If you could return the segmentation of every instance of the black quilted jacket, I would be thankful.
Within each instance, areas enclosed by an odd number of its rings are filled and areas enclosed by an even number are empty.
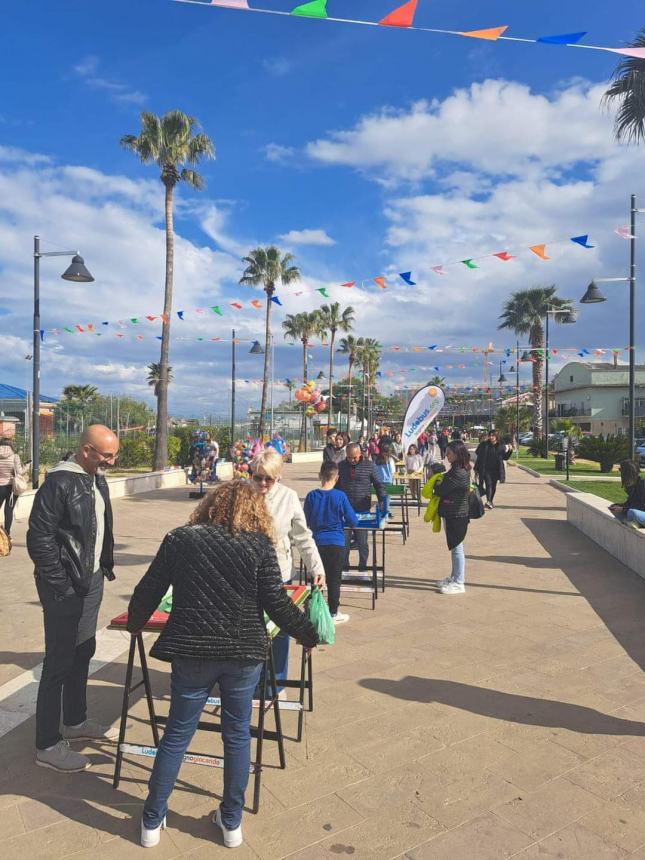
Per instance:
[[[173,604],[169,620],[150,652],[153,657],[169,661],[176,656],[219,659],[236,658],[265,660],[268,643],[262,610],[281,628],[309,648],[317,645],[317,635],[307,617],[293,605],[284,589],[275,551],[268,538],[258,533],[244,532],[235,537],[218,525],[202,524],[178,528],[166,535],[154,561],[136,588],[129,605],[128,630],[134,633],[143,627],[169,587],[173,585]]]

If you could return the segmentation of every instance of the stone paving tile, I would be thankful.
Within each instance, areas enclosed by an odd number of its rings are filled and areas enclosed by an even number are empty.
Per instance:
[[[580,824],[576,823],[566,827],[516,855],[517,860],[545,860],[552,858],[556,860],[619,860],[628,856],[628,852],[611,842],[603,838]]]
[[[613,799],[639,784],[645,781],[645,757],[636,754],[619,746],[585,763],[569,774],[568,778],[573,782],[607,800]]]
[[[532,841],[523,833],[500,819],[491,812],[476,818],[407,852],[404,856],[410,860],[456,860],[456,858],[477,858],[477,860],[499,860],[513,856]]]
[[[545,783],[557,777],[576,769],[583,761],[581,757],[570,751],[547,740],[537,743],[532,750],[514,751],[488,766],[490,770],[525,791],[535,790]]]
[[[623,796],[612,801],[605,803],[591,814],[584,817],[579,823],[603,838],[630,852],[636,850],[645,844],[645,811],[641,808],[635,807],[625,802]]]

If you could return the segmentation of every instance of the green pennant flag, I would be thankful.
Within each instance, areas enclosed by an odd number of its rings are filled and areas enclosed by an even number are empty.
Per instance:
[[[68,327],[64,327],[64,330],[70,333],[75,333],[73,329]]]
[[[317,290],[323,297],[328,298],[329,298],[329,295],[327,291],[327,288],[318,288]]]
[[[221,316],[223,315],[220,307],[218,306],[212,306],[211,309],[214,313]]]
[[[133,324],[138,324],[139,320],[138,318],[130,318],[130,322]]]
[[[311,0],[311,1],[298,6],[291,11],[290,15],[317,18],[326,18],[328,17],[326,9],[327,4],[327,0]]]
[[[470,269],[475,269],[479,267],[471,260],[473,259],[466,259],[461,261],[464,265]]]
[[[204,339],[204,337],[197,337],[196,340],[199,341],[203,341]]]

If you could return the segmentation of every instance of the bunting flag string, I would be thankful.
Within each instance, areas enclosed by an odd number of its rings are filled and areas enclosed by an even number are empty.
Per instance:
[[[250,6],[247,0],[212,0],[207,4],[199,0],[174,0],[189,5],[216,7],[241,11],[289,17],[296,17],[325,20],[331,23],[395,28],[427,33],[496,42],[502,41],[526,44],[535,44],[612,53],[641,59],[645,59],[645,47],[613,47],[588,44],[581,44],[581,40],[587,35],[587,31],[543,35],[531,38],[507,35],[508,25],[503,25],[471,30],[454,30],[416,26],[414,22],[418,4],[416,0],[409,0],[378,21],[373,21],[339,18],[330,16],[327,10],[328,0],[314,0],[296,5],[291,11],[284,11]]]

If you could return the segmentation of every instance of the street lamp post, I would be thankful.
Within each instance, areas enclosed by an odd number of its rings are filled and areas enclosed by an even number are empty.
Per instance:
[[[557,316],[559,313],[563,315],[563,324],[572,325],[577,321],[577,311],[571,307],[565,308],[548,307],[546,311],[545,340],[545,415],[544,419],[545,439],[544,459],[548,459],[549,429],[549,373],[550,365],[549,342],[549,319],[550,315]]]
[[[233,328],[231,343],[232,350],[231,355],[231,446],[233,446],[235,442],[235,409],[236,405],[235,401],[236,395],[235,379],[236,369],[236,353],[235,349],[236,345],[235,330]]]
[[[40,348],[41,341],[40,316],[40,261],[42,257],[71,256],[73,261],[60,277],[65,280],[80,283],[87,283],[95,281],[93,277],[85,266],[83,258],[79,254],[78,250],[72,251],[59,251],[41,252],[40,247],[40,238],[37,234],[34,238],[33,258],[34,262],[34,295],[33,318],[33,358],[32,415],[32,489],[37,489],[39,485],[40,449]]]
[[[629,413],[628,442],[629,458],[633,460],[635,455],[635,431],[636,417],[635,394],[635,350],[636,282],[636,262],[635,258],[636,246],[636,214],[645,213],[645,209],[637,209],[636,204],[636,196],[632,193],[630,203],[630,260],[628,277],[606,278],[597,278],[592,280],[580,302],[584,304],[591,304],[605,302],[606,298],[597,287],[597,283],[624,282],[629,283],[630,288],[629,311]]]

